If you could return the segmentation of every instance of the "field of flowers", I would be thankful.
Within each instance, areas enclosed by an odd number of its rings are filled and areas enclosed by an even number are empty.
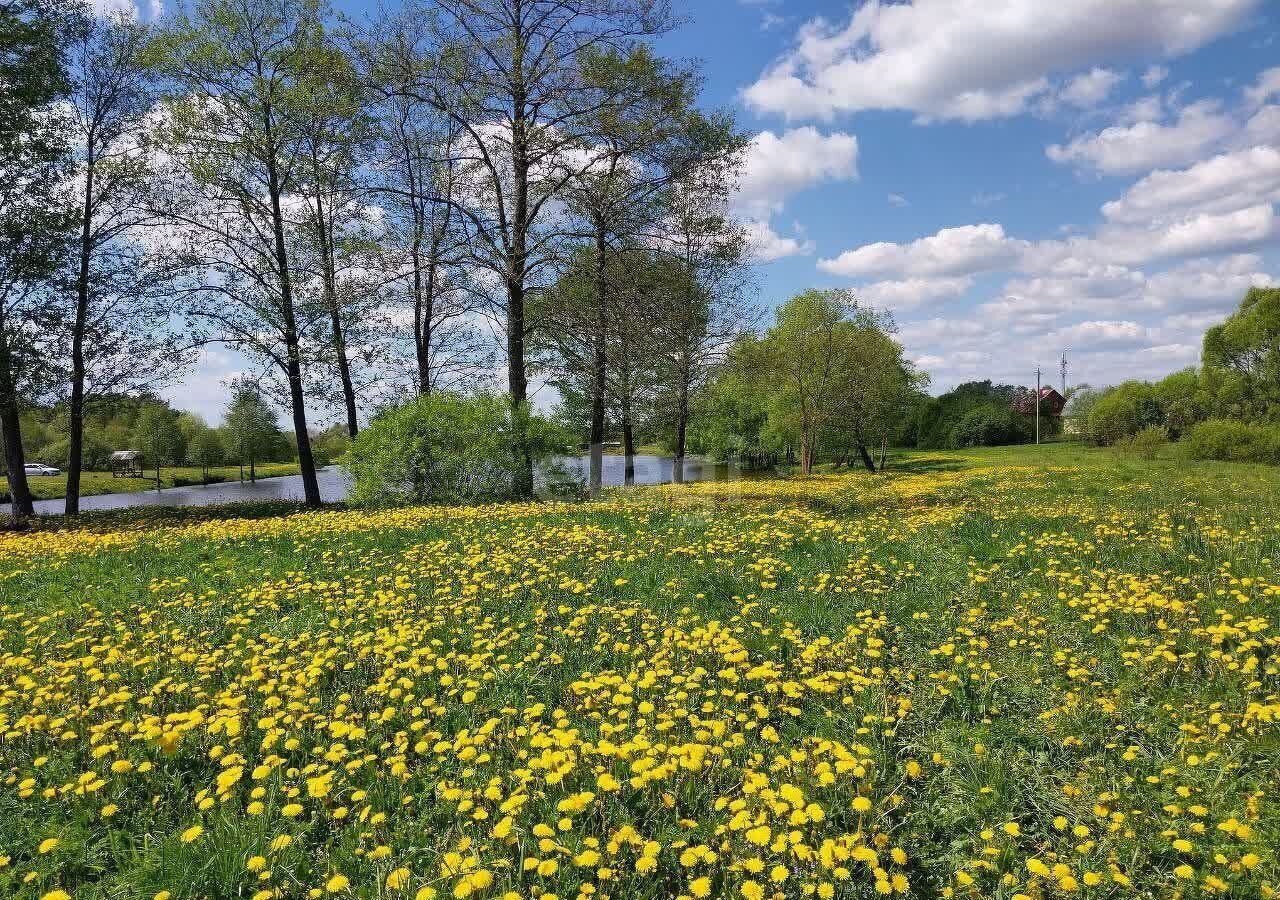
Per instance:
[[[270,516],[91,519],[79,529],[0,535],[0,896],[34,898],[474,898],[1091,897],[1275,897],[1280,875],[1280,476],[1257,469],[1123,462],[1104,454],[1043,467],[1022,456],[918,456],[887,477],[852,474],[618,492],[602,503],[328,512]]]

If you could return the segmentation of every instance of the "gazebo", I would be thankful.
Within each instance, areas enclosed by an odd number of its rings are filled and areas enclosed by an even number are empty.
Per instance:
[[[143,474],[142,466],[143,460],[142,452],[137,450],[122,450],[113,452],[110,456],[110,461],[113,478],[140,478]]]

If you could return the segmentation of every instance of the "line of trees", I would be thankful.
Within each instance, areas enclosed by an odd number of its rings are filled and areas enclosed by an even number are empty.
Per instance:
[[[87,413],[101,399],[156,390],[185,371],[203,347],[219,343],[244,353],[262,373],[261,387],[291,418],[306,501],[320,503],[306,403],[335,407],[349,436],[386,386],[407,382],[418,395],[486,384],[500,357],[504,365],[517,496],[534,491],[527,427],[531,382],[544,378],[584,397],[593,488],[598,489],[607,427],[616,422],[633,452],[633,422],[668,421],[680,476],[696,397],[736,334],[752,324],[743,297],[748,247],[728,208],[745,142],[729,115],[700,111],[697,67],[657,56],[651,43],[678,23],[664,0],[416,0],[364,22],[340,20],[319,0],[202,0],[154,25],[96,12],[80,0],[12,0],[0,8],[4,54],[0,101],[0,425],[15,514],[33,511],[23,469],[22,409],[55,404],[67,414],[68,514],[78,512]]]

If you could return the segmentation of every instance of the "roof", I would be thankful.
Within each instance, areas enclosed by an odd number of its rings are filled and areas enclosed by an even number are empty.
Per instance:
[[[135,450],[121,450],[112,452],[109,458],[112,461],[128,461],[138,459],[142,457],[141,451]]]

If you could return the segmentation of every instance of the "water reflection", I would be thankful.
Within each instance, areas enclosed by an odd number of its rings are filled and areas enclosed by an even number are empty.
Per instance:
[[[285,500],[300,501],[304,499],[301,476],[294,476],[260,479],[255,483],[234,481],[204,486],[179,487],[128,493],[81,497],[81,511],[109,510],[150,506],[203,506],[245,501]],[[638,454],[635,458],[635,483],[640,485],[672,482],[673,460],[669,457]],[[327,502],[345,500],[349,493],[350,485],[344,470],[332,465],[317,472],[322,499]],[[685,460],[685,480],[689,482],[703,480],[722,480],[729,477],[729,467],[695,458]],[[604,457],[603,482],[608,487],[622,486],[624,477],[624,457],[608,454]],[[556,464],[560,469],[585,481],[589,470],[589,456],[557,457]],[[36,501],[36,512],[41,515],[60,515],[65,507],[62,499]],[[8,504],[2,504],[0,509],[8,513]]]

